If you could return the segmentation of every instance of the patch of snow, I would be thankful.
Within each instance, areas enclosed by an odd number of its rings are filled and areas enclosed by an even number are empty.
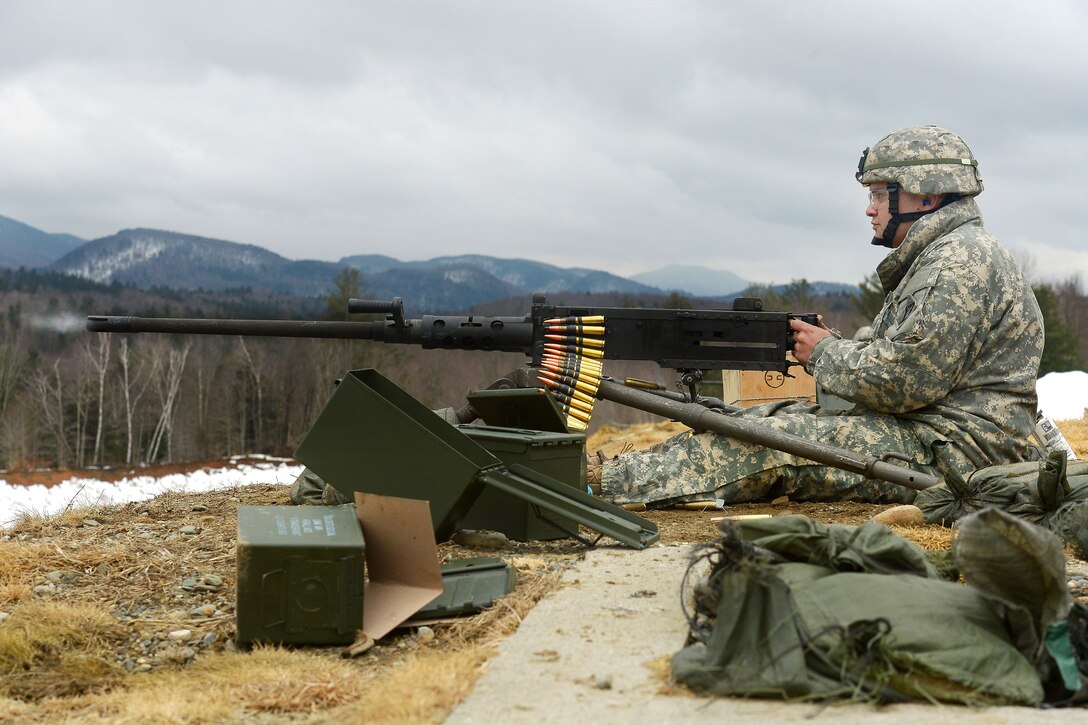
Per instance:
[[[303,466],[292,461],[288,463],[282,459],[270,459],[265,462],[166,475],[161,477],[137,476],[110,482],[87,478],[70,478],[52,487],[36,484],[27,486],[10,484],[0,479],[0,528],[9,526],[20,516],[28,513],[46,516],[58,514],[70,507],[108,505],[147,500],[166,492],[196,492],[218,490],[254,484],[290,484],[302,473]]]
[[[1088,406],[1088,372],[1082,371],[1050,372],[1037,381],[1038,407],[1042,413],[1053,420],[1078,420],[1084,417]]]
[[[443,269],[443,278],[448,281],[462,284],[472,282],[476,277],[475,271],[468,269]]]
[[[93,258],[66,271],[71,274],[102,283],[108,283],[116,272],[130,268],[136,264],[153,258],[163,253],[167,247],[166,240],[150,236],[141,236],[131,239],[127,247],[113,250],[110,255]]]

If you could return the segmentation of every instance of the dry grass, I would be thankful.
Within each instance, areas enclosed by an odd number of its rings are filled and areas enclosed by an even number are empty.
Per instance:
[[[127,631],[108,612],[94,605],[35,601],[16,608],[0,630],[0,670],[5,674],[0,683],[0,695],[21,700],[31,701],[54,697],[67,697],[95,690],[107,689],[117,683],[121,674],[112,664],[112,649],[127,640]]]
[[[1069,420],[1055,421],[1070,446],[1081,460],[1088,460],[1088,417],[1077,420]]]
[[[617,428],[610,426],[603,426],[587,439],[586,449],[590,454],[599,451],[610,458],[626,450],[641,450],[690,428],[678,422],[667,421],[657,423]]]
[[[560,572],[538,558],[525,558],[519,570],[526,585],[479,615],[441,627],[434,642],[423,645],[402,631],[399,642],[380,648],[388,651],[354,660],[343,660],[334,651],[261,647],[248,652],[222,652],[196,660],[183,668],[132,676],[111,692],[46,703],[34,713],[43,723],[57,716],[78,716],[81,721],[120,723],[185,723],[281,721],[285,718],[307,722],[341,721],[387,723],[439,722],[468,694],[499,640],[513,632],[536,602],[557,584]],[[0,722],[3,718],[4,706],[0,700]]]
[[[236,722],[244,719],[291,715],[307,715],[340,707],[354,702],[367,694],[370,677],[358,664],[307,651],[265,647],[246,653],[219,653],[197,660],[183,669],[130,677],[124,689],[113,693],[83,698],[72,704],[84,720],[98,719],[114,723],[191,723]]]
[[[328,721],[343,719],[350,721],[374,723],[407,723],[440,722],[468,695],[494,651],[491,647],[470,645],[451,652],[442,652],[432,649],[422,652],[402,667],[386,672],[380,681],[375,683],[361,699],[350,706],[327,714]]]
[[[0,626],[0,722],[51,722],[168,723],[322,721],[417,722],[440,721],[471,688],[497,641],[513,632],[531,607],[556,585],[566,565],[581,556],[582,548],[567,542],[516,544],[500,554],[519,571],[516,591],[482,613],[434,626],[435,638],[424,644],[409,630],[398,631],[361,658],[346,661],[334,648],[263,648],[234,652],[234,539],[238,504],[286,504],[285,486],[254,486],[232,491],[204,494],[168,494],[147,502],[66,513],[54,519],[24,517],[0,543],[0,610],[11,615]],[[217,591],[186,591],[183,581],[211,573],[224,579]],[[444,559],[484,554],[445,543],[439,550]],[[192,618],[191,611],[205,603],[215,607],[215,616]],[[171,642],[169,632],[183,628],[193,631],[189,641]],[[186,524],[199,528],[193,537],[177,533]],[[121,665],[125,661],[142,663],[131,673]]]

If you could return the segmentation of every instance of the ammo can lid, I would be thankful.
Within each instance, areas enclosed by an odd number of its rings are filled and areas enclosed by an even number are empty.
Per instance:
[[[338,506],[239,506],[237,517],[237,541],[239,546],[258,547],[268,546],[283,547],[316,546],[361,549],[364,543],[361,528],[357,518],[354,503]]]
[[[567,432],[565,419],[554,398],[544,390],[533,388],[516,388],[512,389],[489,389],[470,392],[466,398],[488,426],[530,429],[540,431]]]
[[[584,446],[586,438],[584,434],[564,433],[556,433],[548,431],[533,430],[492,426],[480,426],[464,424],[456,427],[464,434],[486,448],[490,444],[499,444],[521,448],[542,448],[551,447]]]

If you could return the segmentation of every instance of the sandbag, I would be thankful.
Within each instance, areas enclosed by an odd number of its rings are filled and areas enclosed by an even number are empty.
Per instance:
[[[698,691],[720,694],[808,699],[843,698],[880,702],[919,698],[953,703],[1039,705],[1045,698],[1041,670],[1037,639],[1022,651],[1010,635],[1005,609],[981,590],[940,580],[920,548],[875,523],[854,527],[820,524],[801,517],[777,517],[747,522],[722,522],[722,540],[703,550],[700,561],[710,563],[709,573],[692,587],[694,601],[689,644],[671,659],[674,678]],[[1035,586],[1040,576],[1053,583],[1047,593],[1062,590],[1051,568],[1044,574],[1011,573],[1009,577],[1025,575]],[[964,562],[974,562],[971,540],[989,524],[969,528]],[[1048,608],[1041,621],[1061,616],[1061,605]]]
[[[937,573],[927,558],[925,551],[891,532],[887,526],[871,521],[855,527],[823,524],[803,516],[785,516],[745,521],[739,528],[740,537],[764,550],[776,554],[787,560],[820,565],[836,571],[859,571],[887,574],[913,574],[926,577],[936,577]]]
[[[1008,511],[1037,524],[1047,525],[1055,512],[1065,504],[1080,500],[1088,500],[1088,461],[1068,462],[1062,452],[1051,452],[1044,460],[999,465],[978,470],[965,479],[950,471],[944,471],[944,483],[919,492],[913,503],[923,511],[926,523],[950,526],[959,519],[987,508],[996,508]]]
[[[1002,617],[1016,647],[1031,662],[1052,700],[1059,700],[1084,689],[1066,623],[1074,603],[1066,582],[1064,544],[1053,532],[997,509],[988,509],[961,520],[958,525],[960,534],[954,545],[955,558],[964,581],[973,589],[992,601],[995,609]]]

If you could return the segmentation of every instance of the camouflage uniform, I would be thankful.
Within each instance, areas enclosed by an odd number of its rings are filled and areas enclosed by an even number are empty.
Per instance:
[[[934,154],[928,150],[952,137],[970,154],[962,140],[934,126],[891,133],[864,156],[858,179],[865,184],[895,176],[908,192],[926,194],[956,192],[951,201],[915,220],[904,240],[877,267],[886,298],[867,342],[828,337],[816,344],[807,369],[825,390],[855,403],[854,410],[834,414],[809,405],[772,404],[742,411],[734,415],[763,418],[767,426],[871,455],[895,452],[905,454],[917,469],[938,475],[943,465],[964,473],[987,466],[1039,458],[1038,450],[1029,442],[1037,404],[1035,385],[1043,347],[1042,317],[1033,294],[1008,250],[983,228],[980,212],[972,197],[982,189],[974,164],[938,165],[949,152]],[[714,497],[737,503],[788,494],[794,500],[844,499],[883,502],[912,501],[914,491],[713,433],[685,433],[643,452],[628,454],[604,464],[601,473],[602,495],[616,502],[674,502]],[[892,165],[895,159],[930,159],[907,167],[906,174]]]

